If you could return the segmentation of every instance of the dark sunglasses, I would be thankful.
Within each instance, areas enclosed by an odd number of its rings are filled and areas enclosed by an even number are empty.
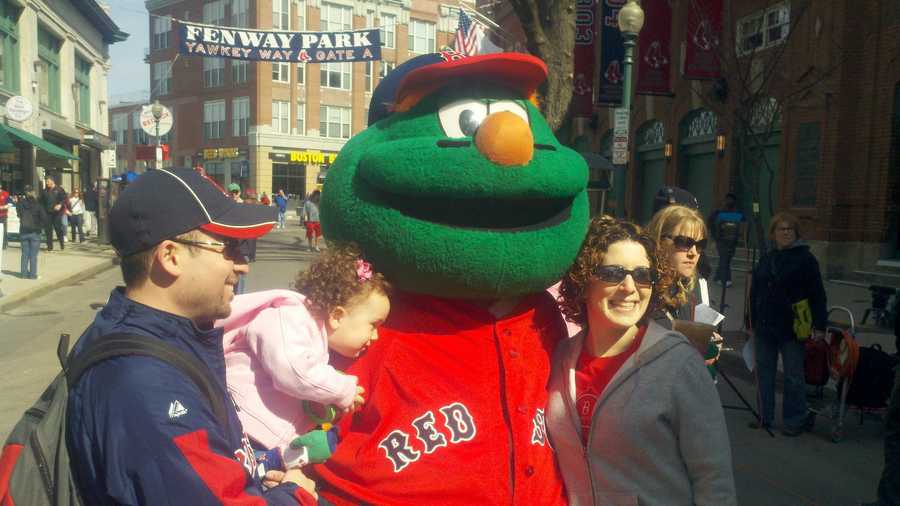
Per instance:
[[[648,267],[641,267],[631,270],[626,270],[623,266],[615,265],[607,265],[597,267],[594,272],[595,276],[600,280],[607,283],[618,284],[624,281],[627,275],[631,275],[633,280],[636,285],[649,286],[654,284],[656,280],[656,272],[652,269]]]
[[[198,241],[173,238],[171,241],[178,243],[197,247],[218,253],[223,254],[228,258],[235,259],[241,256],[240,247],[240,240],[229,238],[224,239],[222,242],[216,241]],[[218,249],[213,247],[220,247],[223,249]]]
[[[687,251],[696,246],[698,252],[702,252],[705,248],[707,244],[707,239],[696,240],[689,237],[680,235],[676,236],[664,235],[662,237],[672,240],[676,249],[680,251]]]

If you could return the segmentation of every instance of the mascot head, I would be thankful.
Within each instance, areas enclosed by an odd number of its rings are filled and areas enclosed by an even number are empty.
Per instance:
[[[543,62],[529,55],[514,53],[492,54],[467,57],[448,51],[415,57],[396,68],[375,88],[369,110],[369,127],[346,143],[327,176],[321,202],[323,232],[331,240],[357,242],[366,255],[396,286],[407,291],[454,298],[489,299],[520,295],[541,290],[558,280],[573,261],[588,226],[587,167],[581,155],[561,145],[533,103],[536,88],[545,80],[547,70]]]

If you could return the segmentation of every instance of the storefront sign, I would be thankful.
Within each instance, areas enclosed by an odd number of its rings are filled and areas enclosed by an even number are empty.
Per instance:
[[[671,35],[672,9],[669,0],[644,0],[642,5],[645,12],[646,24],[640,34],[637,48],[638,52],[636,94],[666,95],[671,93],[670,80],[671,56]]]
[[[325,153],[317,151],[312,151],[309,150],[305,151],[294,151],[290,153],[290,162],[295,163],[329,164],[332,164],[336,158],[337,153]]]
[[[222,57],[245,60],[280,62],[301,62],[316,63],[338,61],[365,61],[381,59],[380,31],[375,29],[335,32],[292,32],[277,30],[268,31],[206,25],[179,20],[179,50],[181,54],[209,57]]]
[[[30,118],[33,113],[33,107],[30,101],[25,97],[16,95],[9,98],[5,104],[6,110],[6,117],[14,121],[22,122]]]
[[[202,156],[204,160],[216,160],[236,158],[240,156],[240,149],[235,147],[230,147],[226,148],[207,148],[202,150]]]
[[[629,111],[627,109],[617,108],[614,114],[615,119],[613,137],[613,158],[612,163],[616,165],[622,165],[627,164],[628,158],[629,124]]]
[[[142,110],[140,116],[140,123],[142,130],[150,136],[163,136],[170,132],[173,125],[173,116],[170,109],[165,106],[160,104],[160,117],[158,120],[153,113],[153,105],[146,105],[142,106]]]

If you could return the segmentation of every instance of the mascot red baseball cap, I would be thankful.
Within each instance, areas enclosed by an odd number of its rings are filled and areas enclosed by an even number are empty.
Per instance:
[[[126,188],[116,201],[109,214],[110,241],[120,256],[124,257],[147,250],[163,241],[195,229],[199,229],[225,237],[237,239],[251,239],[259,237],[271,230],[277,218],[277,209],[273,207],[238,203],[223,193],[208,179],[194,170],[177,170],[153,169],[142,174]]]
[[[539,85],[546,80],[548,71],[544,62],[538,58],[525,53],[497,53],[469,56],[450,50],[421,55],[406,61],[391,72],[381,81],[373,93],[369,111],[369,126],[389,116],[394,112],[395,106],[408,97],[431,92],[446,84],[450,79],[467,78],[499,83],[518,91],[526,98],[533,94]]]

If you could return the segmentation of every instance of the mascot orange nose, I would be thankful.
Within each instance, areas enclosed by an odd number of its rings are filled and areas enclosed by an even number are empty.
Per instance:
[[[532,160],[534,148],[534,139],[529,124],[519,116],[509,111],[502,111],[488,115],[478,129],[475,136],[475,144],[478,150],[488,159],[497,164],[504,166],[523,166]]]

